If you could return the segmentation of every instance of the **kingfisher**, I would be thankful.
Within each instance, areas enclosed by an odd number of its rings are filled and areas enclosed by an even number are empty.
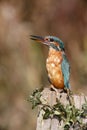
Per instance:
[[[70,89],[69,79],[70,77],[70,67],[65,51],[65,49],[63,41],[58,38],[54,36],[44,36],[46,37],[31,35],[31,39],[43,44],[47,45],[49,49],[48,54],[48,56],[46,60],[46,67],[48,75],[48,78],[50,82],[54,87],[54,88],[61,89]]]

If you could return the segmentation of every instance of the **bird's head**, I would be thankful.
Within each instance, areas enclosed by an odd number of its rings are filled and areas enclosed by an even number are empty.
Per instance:
[[[50,49],[50,47],[58,51],[64,51],[64,44],[59,38],[52,36],[44,36],[46,37],[39,36],[31,35],[31,39],[44,44],[48,46],[49,46]]]

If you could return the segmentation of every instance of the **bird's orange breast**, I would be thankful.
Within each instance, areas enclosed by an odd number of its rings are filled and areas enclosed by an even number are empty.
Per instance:
[[[64,87],[64,80],[61,67],[62,59],[62,52],[60,51],[56,51],[55,49],[51,49],[50,48],[48,57],[46,61],[46,66],[48,74],[48,76],[50,80],[50,81],[54,86],[55,87],[61,89],[65,88]]]

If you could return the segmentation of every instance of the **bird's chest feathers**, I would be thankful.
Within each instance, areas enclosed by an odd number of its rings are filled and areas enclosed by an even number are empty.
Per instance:
[[[62,51],[57,51],[54,49],[50,49],[49,52],[48,57],[46,61],[46,67],[48,72],[48,76],[50,80],[53,84],[53,85],[57,87],[60,86],[61,89],[64,85],[63,76],[62,72],[61,65],[63,59],[62,58]]]

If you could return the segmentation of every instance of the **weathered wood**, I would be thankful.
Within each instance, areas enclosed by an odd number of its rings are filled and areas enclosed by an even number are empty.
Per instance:
[[[68,103],[69,105],[69,100],[67,100],[67,93],[61,93],[61,90],[51,91],[50,88],[45,88],[42,93],[42,95],[41,99],[43,103],[43,104],[47,102],[48,105],[53,106],[55,103],[56,105],[56,98],[58,98],[60,102],[66,106]],[[36,130],[63,130],[63,121],[59,122],[58,119],[54,118],[45,119],[44,121],[43,117],[44,111],[39,108],[39,115],[37,119],[37,126]],[[80,109],[81,107],[85,102],[84,95],[74,95],[73,97],[75,105],[75,107]],[[87,123],[87,119],[84,119],[83,122]],[[68,130],[76,130],[72,128],[71,128]],[[86,98],[87,100],[87,97]]]

